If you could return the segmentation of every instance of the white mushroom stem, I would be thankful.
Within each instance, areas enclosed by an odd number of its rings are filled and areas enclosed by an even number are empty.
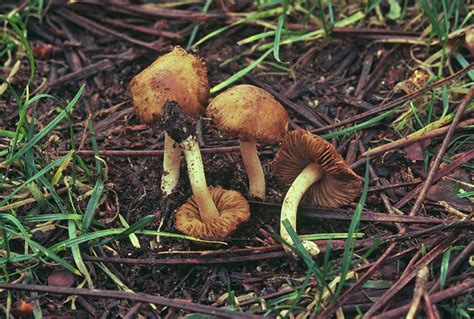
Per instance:
[[[303,196],[312,185],[322,178],[323,174],[323,170],[319,165],[311,163],[306,166],[293,182],[288,191],[284,199],[282,207],[280,225],[280,234],[283,240],[291,244],[294,244],[286,229],[283,224],[283,220],[287,219],[290,224],[296,232],[297,212],[298,206]],[[315,243],[311,241],[302,241],[303,245],[312,256],[319,254],[319,249]],[[290,249],[284,244],[285,251],[290,251]]]
[[[165,132],[164,150],[163,173],[161,183],[161,188],[162,192],[165,197],[172,193],[179,181],[180,173],[181,149],[177,143]]]
[[[240,147],[242,159],[248,176],[249,182],[249,188],[251,197],[256,197],[265,200],[266,196],[265,182],[265,178],[262,166],[258,155],[255,141],[240,141]]]
[[[207,186],[202,159],[199,146],[196,139],[192,134],[182,142],[181,144],[186,160],[189,178],[193,193],[198,206],[201,218],[202,221],[207,224],[219,217],[219,214],[215,204],[211,197]]]

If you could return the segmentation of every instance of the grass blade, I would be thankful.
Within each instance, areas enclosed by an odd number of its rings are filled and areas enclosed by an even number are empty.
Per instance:
[[[337,298],[341,293],[346,280],[346,277],[349,272],[350,267],[353,254],[353,241],[354,243],[353,236],[359,225],[362,212],[367,197],[369,180],[369,161],[367,157],[365,172],[363,191],[354,213],[353,217],[350,224],[348,233],[349,235],[346,241],[343,257],[343,261],[341,269],[341,278],[333,298]]]
[[[82,223],[83,227],[82,232],[84,233],[87,231],[91,224],[98,205],[104,189],[104,184],[102,180],[98,179],[92,191],[92,194],[88,202],[85,213],[84,214]]]
[[[61,120],[65,118],[66,116],[72,109],[77,103],[81,96],[84,90],[84,86],[83,84],[72,100],[68,104],[64,110],[57,116],[46,126],[38,133],[24,146],[16,153],[9,158],[6,162],[7,165],[11,163],[27,152],[37,143],[50,132],[53,128],[57,126]]]
[[[269,49],[260,57],[249,65],[247,66],[216,86],[212,87],[210,91],[211,93],[215,93],[219,91],[233,83],[238,80],[246,74],[253,70],[256,66],[260,64],[273,50],[274,49]]]

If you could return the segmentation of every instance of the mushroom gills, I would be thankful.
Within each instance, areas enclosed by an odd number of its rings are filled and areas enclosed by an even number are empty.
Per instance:
[[[297,211],[298,206],[302,198],[308,189],[315,183],[321,179],[324,173],[320,165],[310,162],[294,180],[284,198],[282,208],[280,222],[280,234],[283,240],[294,245],[292,240],[283,224],[283,220],[287,219],[290,224],[296,231]],[[303,245],[313,256],[319,254],[319,250],[314,242],[308,241],[303,241]],[[286,251],[289,251],[288,247],[284,246]]]
[[[178,183],[180,175],[181,149],[179,145],[165,132],[164,151],[163,169],[163,173],[161,183],[161,189],[164,197],[170,195]]]
[[[251,197],[256,197],[262,199],[260,200],[265,200],[266,196],[265,183],[265,178],[262,166],[258,155],[255,141],[244,141],[240,140],[240,147],[242,159],[248,176],[249,182],[249,189]]]

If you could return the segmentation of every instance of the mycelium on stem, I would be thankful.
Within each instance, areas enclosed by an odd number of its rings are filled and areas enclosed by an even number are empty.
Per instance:
[[[249,190],[251,196],[265,200],[266,196],[265,182],[265,178],[262,166],[258,156],[256,143],[265,144],[278,143],[287,132],[288,122],[288,116],[282,105],[268,92],[260,88],[250,85],[237,85],[216,96],[211,102],[206,110],[206,114],[213,119],[219,130],[225,135],[239,138],[242,159],[249,179]]]
[[[137,114],[147,125],[153,125],[163,117],[163,104],[169,100],[177,101],[184,111],[194,118],[198,118],[203,112],[209,96],[209,87],[206,68],[204,62],[198,57],[188,53],[180,47],[175,47],[171,52],[158,58],[149,66],[133,78],[129,86],[133,102]],[[168,195],[173,191],[179,180],[181,151],[177,143],[165,133],[163,169],[161,188],[164,196]]]
[[[292,245],[293,242],[282,222],[287,219],[292,227],[296,230],[297,208],[303,197],[308,201],[315,204],[328,207],[339,207],[349,203],[360,194],[362,186],[362,179],[352,171],[334,147],[328,142],[320,137],[303,130],[296,130],[287,134],[283,140],[277,153],[274,164],[276,177],[282,186],[287,192],[282,205],[280,230],[281,238]],[[317,245],[310,241],[303,241],[303,244],[312,255],[316,255],[319,251]],[[286,251],[290,249],[285,246]]]
[[[225,190],[219,187],[208,189],[205,176],[203,163],[200,151],[195,134],[195,127],[192,122],[192,119],[183,113],[178,103],[174,101],[165,102],[165,112],[163,120],[163,127],[170,136],[181,145],[185,156],[191,186],[194,195],[176,212],[176,228],[183,233],[201,238],[224,239],[228,237],[237,227],[241,223],[248,220],[250,215],[249,210],[249,206],[247,202],[240,193],[230,190]]]

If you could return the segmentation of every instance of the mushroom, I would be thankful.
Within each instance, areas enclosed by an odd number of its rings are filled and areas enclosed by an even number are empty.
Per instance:
[[[197,118],[204,113],[204,106],[207,102],[209,95],[209,87],[206,68],[204,62],[198,57],[188,53],[180,47],[175,47],[171,52],[159,57],[149,66],[133,78],[130,83],[129,88],[137,115],[147,124],[151,125],[159,121],[163,116],[163,104],[169,100],[174,100],[192,117]],[[164,196],[169,195],[173,190],[179,181],[181,152],[179,146],[165,132],[163,173],[161,187]]]
[[[175,216],[175,225],[176,229],[185,234],[199,238],[214,239],[227,239],[241,223],[248,221],[250,216],[249,209],[249,204],[239,192],[232,190],[227,190],[220,187],[215,188],[209,187],[210,195],[217,208],[219,213],[219,217],[209,222],[204,221],[205,212],[199,209],[195,196],[191,196],[178,210]]]
[[[249,205],[239,192],[215,188],[208,189],[205,176],[202,158],[195,134],[195,127],[192,123],[192,119],[185,114],[180,108],[179,104],[174,101],[165,103],[164,117],[162,122],[164,128],[171,137],[181,145],[185,156],[193,195],[180,209],[176,215],[176,228],[182,232],[191,235],[202,238],[206,237],[210,237],[218,239],[223,239],[227,237],[234,231],[238,224],[249,219]]]
[[[349,203],[361,193],[362,183],[362,178],[355,174],[332,145],[322,138],[302,129],[289,132],[283,140],[274,162],[275,174],[279,182],[286,192],[281,212],[280,235],[285,242],[292,243],[291,238],[282,223],[286,218],[295,230],[296,229],[297,207],[304,195],[305,200],[321,206],[332,207],[339,207]],[[303,245],[314,255],[319,252],[316,243],[309,241],[303,241]],[[285,246],[285,251],[290,249]]]
[[[265,178],[261,164],[257,153],[256,142],[264,144],[270,144],[279,142],[286,133],[288,128],[288,116],[282,105],[268,92],[260,88],[250,85],[237,85],[216,96],[211,102],[206,110],[206,114],[213,119],[220,131],[226,135],[239,138],[241,154],[247,173],[249,181],[250,195],[265,200]]]

